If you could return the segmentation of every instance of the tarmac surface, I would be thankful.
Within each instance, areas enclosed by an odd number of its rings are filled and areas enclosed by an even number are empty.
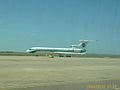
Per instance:
[[[102,58],[87,58],[76,57],[78,58],[72,57],[67,58],[65,57],[60,57],[50,58],[46,57],[26,56],[0,56],[0,90],[120,90],[120,58],[108,58],[110,57]]]

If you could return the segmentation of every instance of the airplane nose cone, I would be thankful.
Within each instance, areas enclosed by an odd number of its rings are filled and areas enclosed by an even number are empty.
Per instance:
[[[30,50],[26,50],[26,52],[30,52]]]

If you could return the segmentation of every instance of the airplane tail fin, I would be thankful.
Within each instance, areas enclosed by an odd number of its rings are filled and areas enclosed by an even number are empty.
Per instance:
[[[77,45],[72,45],[72,48],[81,48],[85,49],[85,48],[89,42],[95,42],[97,40],[80,40],[80,43]]]
[[[97,40],[80,40],[80,44],[78,45],[82,48],[85,48],[89,42],[95,42]]]

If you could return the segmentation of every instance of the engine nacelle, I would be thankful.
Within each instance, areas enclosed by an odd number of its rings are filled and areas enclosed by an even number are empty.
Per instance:
[[[84,49],[79,50],[81,49],[75,49],[74,52],[77,53],[83,53],[87,51]]]

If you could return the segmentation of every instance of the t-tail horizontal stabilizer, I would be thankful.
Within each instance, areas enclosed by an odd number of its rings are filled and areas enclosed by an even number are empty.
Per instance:
[[[77,45],[71,45],[72,48],[84,48],[85,50],[85,48],[89,42],[95,42],[97,40],[80,40],[80,43]]]
[[[97,40],[80,40],[80,44],[78,45],[82,48],[85,48],[89,42],[95,42]]]

